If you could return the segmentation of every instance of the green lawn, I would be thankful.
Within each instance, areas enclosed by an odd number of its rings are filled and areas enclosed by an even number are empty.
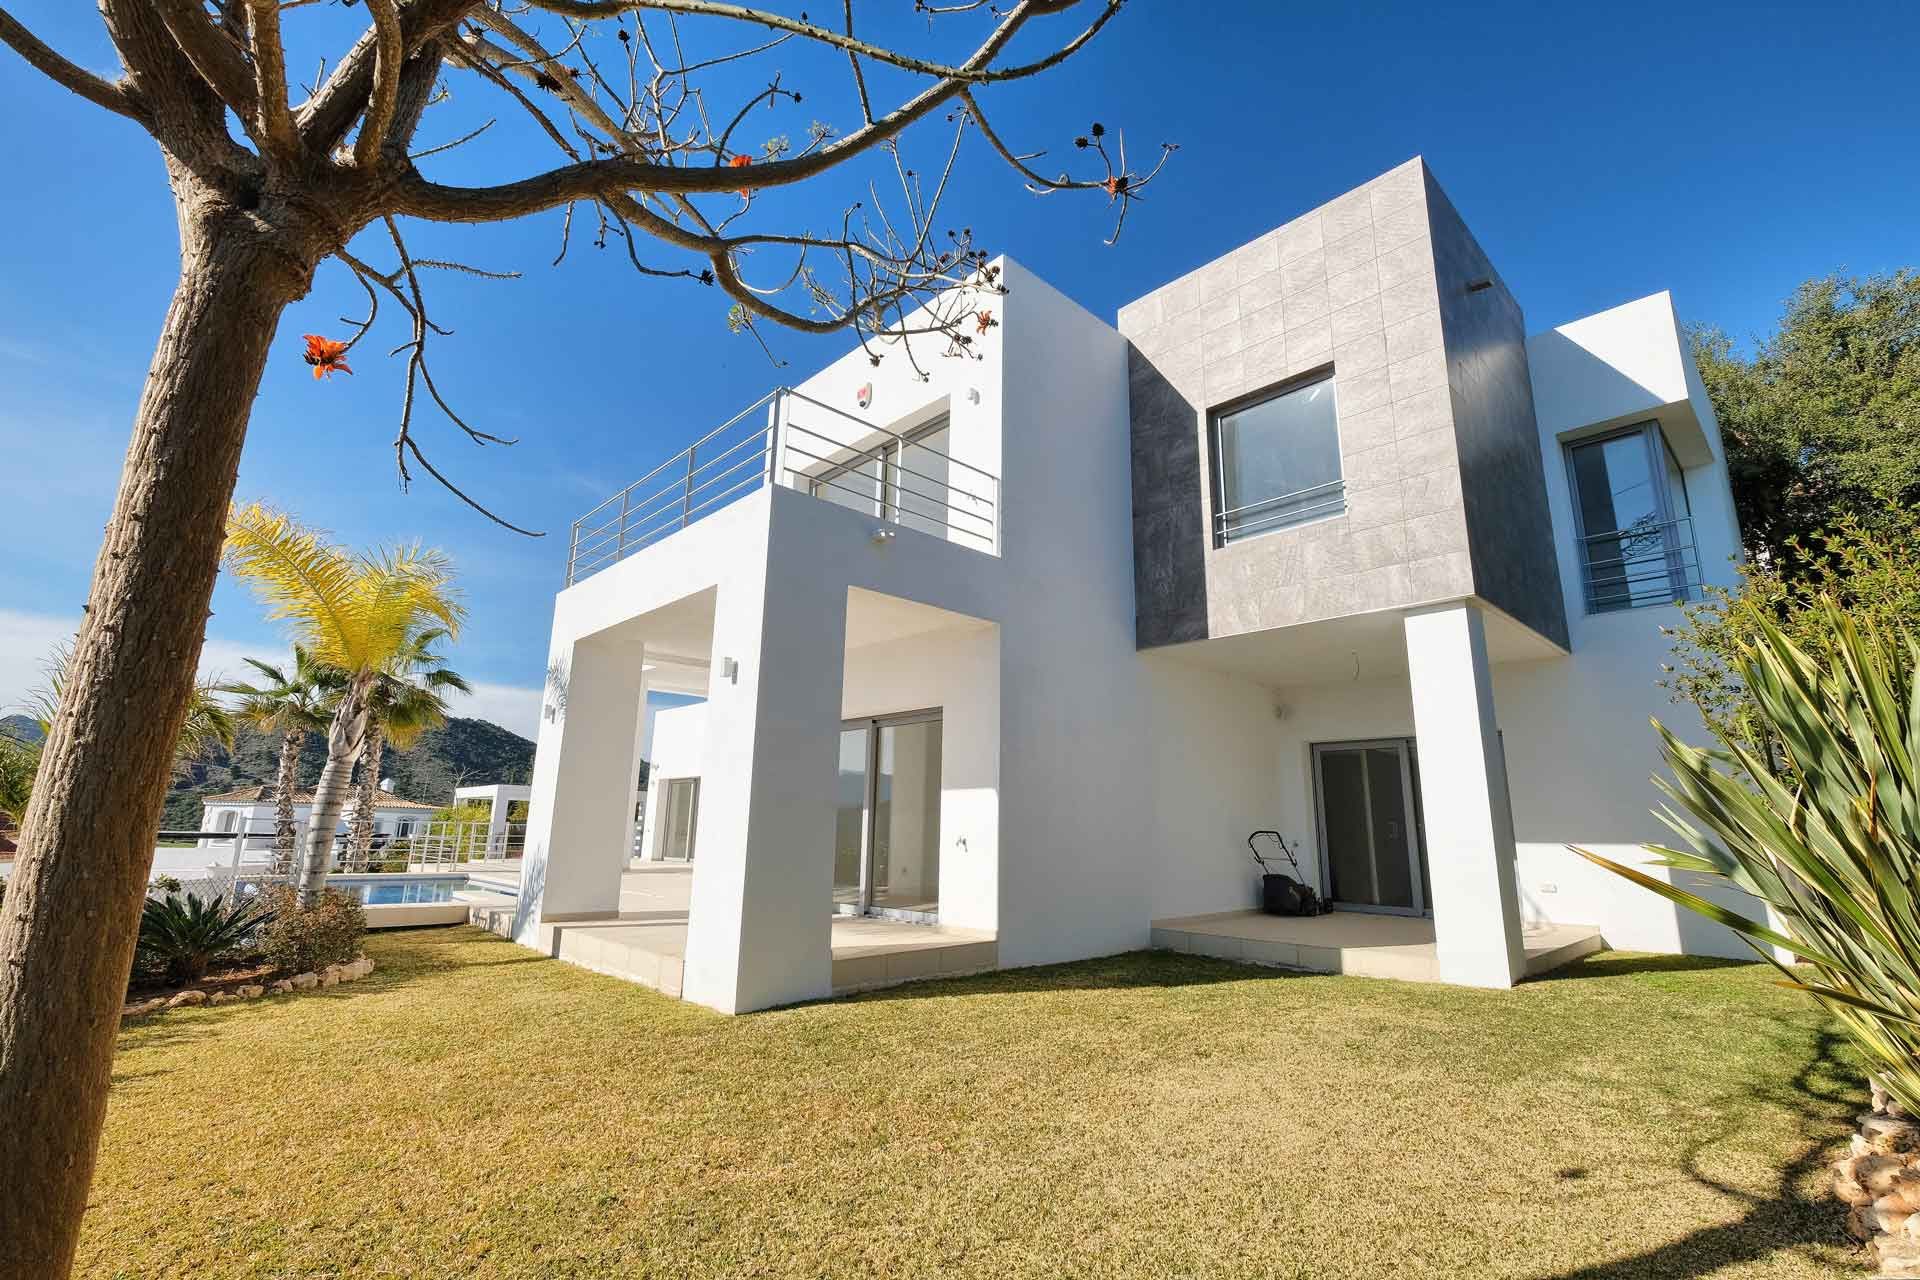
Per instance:
[[[1859,1275],[1863,1264],[1841,1235],[1823,1167],[1861,1102],[1859,1072],[1818,1012],[1757,967],[1607,955],[1506,994],[1281,973],[1158,953],[937,983],[749,1017],[724,1018],[461,929],[373,937],[379,972],[354,986],[239,1006],[174,1012],[123,1034],[97,1181],[81,1247],[86,1276],[800,1276],[1761,1277]]]

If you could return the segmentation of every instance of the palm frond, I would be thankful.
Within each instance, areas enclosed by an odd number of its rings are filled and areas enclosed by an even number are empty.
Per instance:
[[[301,525],[289,515],[253,503],[235,510],[229,519],[226,564],[267,607],[270,620],[289,622],[296,642],[315,663],[361,678],[390,668],[419,635],[455,638],[467,612],[453,583],[453,565],[444,552],[415,545],[377,549],[357,556],[326,542],[321,532]]]

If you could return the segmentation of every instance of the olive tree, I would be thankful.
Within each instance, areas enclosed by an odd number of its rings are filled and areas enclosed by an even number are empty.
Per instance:
[[[966,349],[973,314],[939,301],[970,285],[991,291],[984,250],[936,219],[967,135],[976,135],[1036,193],[1087,189],[1112,207],[1116,226],[1156,171],[1130,171],[1123,147],[1096,126],[1076,141],[1071,171],[1015,149],[985,114],[995,85],[1042,75],[1086,46],[1118,12],[1120,0],[918,0],[928,45],[957,40],[955,57],[933,57],[861,35],[850,0],[820,19],[711,0],[218,0],[98,0],[121,70],[111,79],[79,66],[0,7],[0,42],[86,104],[147,133],[157,146],[178,214],[179,274],[132,424],[130,445],[73,652],[69,686],[45,747],[0,920],[0,1161],[0,1274],[54,1276],[70,1270],[105,1108],[111,1058],[173,745],[187,711],[249,414],[280,319],[330,263],[365,288],[368,314],[309,355],[319,373],[336,368],[386,307],[400,318],[406,379],[394,448],[403,479],[416,467],[460,492],[413,439],[415,407],[429,404],[478,441],[495,439],[456,413],[432,375],[428,344],[441,336],[424,282],[460,264],[411,253],[407,234],[420,223],[488,223],[560,211],[563,237],[584,219],[647,281],[716,289],[730,300],[733,327],[850,333],[898,355],[900,338],[927,334],[936,350]],[[891,194],[852,203],[827,231],[767,224],[781,205],[764,194],[817,178],[865,156]],[[453,86],[490,95],[552,153],[531,159],[523,144],[494,150],[483,125],[457,138],[423,131]],[[814,86],[782,75],[789,58],[838,77],[827,98],[842,114],[751,149],[739,141],[751,111],[795,107]],[[288,65],[345,19],[360,27],[296,99]],[[458,146],[463,174],[487,173],[480,185],[435,180],[434,170]],[[922,168],[902,152],[914,125],[938,135]]]

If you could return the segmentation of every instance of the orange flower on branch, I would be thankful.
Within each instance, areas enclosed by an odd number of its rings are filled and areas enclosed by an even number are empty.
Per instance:
[[[1116,198],[1125,193],[1128,187],[1128,178],[1123,174],[1113,174],[1106,178],[1101,185],[1111,199]]]
[[[975,316],[978,335],[985,336],[994,323],[992,310],[980,310]]]
[[[752,157],[746,154],[735,154],[729,162],[731,168],[746,168],[752,164]],[[738,189],[740,195],[744,198],[750,196],[750,188],[742,187]]]
[[[313,376],[318,380],[336,372],[353,373],[345,360],[348,344],[308,333],[305,337],[306,347],[304,359],[313,369]]]

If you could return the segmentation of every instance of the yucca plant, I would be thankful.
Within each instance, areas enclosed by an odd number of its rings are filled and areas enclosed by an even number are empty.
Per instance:
[[[190,892],[182,898],[171,895],[147,900],[143,909],[136,950],[138,963],[161,972],[170,983],[189,983],[201,979],[215,960],[244,946],[259,928],[272,920],[274,913],[258,903],[241,901],[230,905],[219,895],[206,903]]]
[[[1656,722],[1672,778],[1655,781],[1674,804],[1658,813],[1692,851],[1648,845],[1657,865],[1721,878],[1767,903],[1777,928],[1710,902],[1688,891],[1580,849],[1581,855],[1739,933],[1783,973],[1783,984],[1808,992],[1828,1007],[1871,1061],[1888,1091],[1912,1114],[1920,1114],[1920,921],[1915,898],[1920,869],[1920,652],[1906,632],[1886,625],[1863,630],[1829,597],[1815,602],[1821,623],[1811,652],[1764,618],[1732,658],[1760,720],[1784,759],[1772,768],[1747,740],[1725,733],[1719,751],[1691,747]],[[1773,946],[1791,951],[1814,970],[1811,979],[1774,958]]]

